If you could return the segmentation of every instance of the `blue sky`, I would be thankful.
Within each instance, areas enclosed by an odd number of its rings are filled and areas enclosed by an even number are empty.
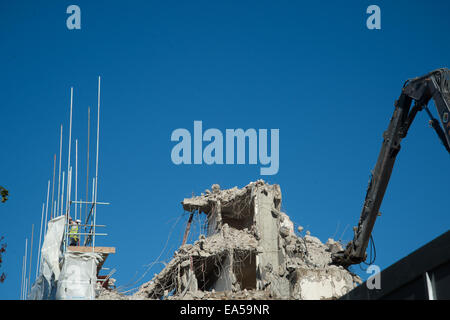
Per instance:
[[[180,205],[181,200],[218,183],[224,188],[241,187],[260,178],[280,184],[283,192],[283,209],[297,225],[301,225],[325,242],[329,237],[351,240],[351,227],[357,224],[370,172],[373,168],[397,97],[405,80],[450,64],[448,35],[450,4],[445,1],[345,1],[306,2],[284,1],[123,1],[0,1],[0,184],[10,190],[10,199],[0,206],[0,235],[4,235],[8,246],[0,272],[7,272],[7,279],[0,287],[0,299],[18,299],[20,294],[20,281],[25,238],[30,236],[32,223],[39,230],[42,204],[45,200],[47,184],[52,175],[54,154],[59,152],[59,125],[64,124],[64,148],[63,169],[67,166],[67,152],[70,87],[74,86],[73,141],[79,139],[81,181],[85,181],[86,156],[87,106],[93,107],[91,133],[95,131],[98,74],[102,76],[102,93],[98,199],[112,204],[98,209],[98,223],[107,225],[108,237],[98,241],[100,245],[115,246],[118,252],[108,259],[106,266],[117,269],[115,276],[119,285],[132,285],[153,261],[168,260],[179,245],[187,218]],[[419,114],[403,144],[373,234],[377,251],[376,263],[383,269],[449,229],[450,217],[446,203],[448,198],[449,156],[427,123],[427,115]],[[259,176],[260,165],[173,165],[170,156],[174,143],[169,140],[173,130],[183,127],[193,132],[193,120],[202,120],[204,128],[280,129],[280,170],[275,176]],[[81,7],[81,30],[67,30],[66,25],[66,7],[75,3]],[[365,9],[373,3],[381,7],[381,30],[367,30]],[[138,283],[148,280],[163,267],[158,261]],[[35,237],[34,260],[39,237]]]

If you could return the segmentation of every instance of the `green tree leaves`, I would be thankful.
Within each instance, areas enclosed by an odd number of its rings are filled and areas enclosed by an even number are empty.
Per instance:
[[[0,192],[1,202],[3,203],[7,201],[8,199],[9,194],[8,190],[7,190],[1,186],[0,187]]]

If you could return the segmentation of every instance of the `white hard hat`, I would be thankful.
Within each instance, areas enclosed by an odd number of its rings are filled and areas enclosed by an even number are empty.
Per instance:
[[[76,221],[77,223],[81,223],[81,220],[77,219]]]

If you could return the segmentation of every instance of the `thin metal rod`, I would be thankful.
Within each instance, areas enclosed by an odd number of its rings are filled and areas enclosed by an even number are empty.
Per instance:
[[[96,203],[97,195],[97,180],[96,178],[95,185],[95,191],[94,202],[93,207],[94,205],[93,211],[94,209],[93,216],[93,228],[92,226],[93,232],[92,242],[93,252],[95,247],[96,227],[96,211],[97,207]]]
[[[64,201],[63,202],[64,196],[64,188],[62,188],[61,197],[61,206],[60,215],[63,215],[64,213],[63,209],[63,205]],[[62,184],[64,187],[64,181],[65,173],[63,170],[62,179]]]
[[[72,203],[83,204],[93,204],[93,202],[88,202],[80,200],[81,201],[72,201]],[[108,205],[111,203],[103,202],[96,202],[96,204],[103,205]]]
[[[43,202],[42,207],[41,221],[40,232],[39,240],[38,253],[38,257],[36,266],[36,270],[35,279],[37,279],[38,275],[39,266],[40,262],[40,249],[41,245],[42,233],[43,222],[44,214],[45,205]]]
[[[22,262],[22,272],[21,276],[20,291],[20,296],[19,300],[22,300],[22,286],[23,272],[23,260]]]
[[[33,246],[34,228],[34,224],[32,224],[31,227],[31,236],[30,253],[30,258],[28,272],[28,283],[30,283],[31,279],[31,264],[33,261]],[[27,293],[28,295],[28,290]]]
[[[80,220],[82,223],[82,203],[79,203],[80,204],[79,208]],[[82,241],[81,237],[80,236],[79,242],[81,245]],[[81,227],[80,225],[80,231],[81,229],[82,225]],[[82,202],[82,198],[81,201]]]
[[[54,192],[55,177],[56,161],[56,154],[54,154],[54,161],[53,172],[52,189],[51,206],[51,212],[50,219],[53,219],[53,214],[54,214],[53,210]]]
[[[88,107],[88,124],[87,143],[87,160],[86,164],[87,168],[86,177],[86,199],[85,197],[86,201],[88,198],[89,192],[88,194],[89,186],[89,161],[90,135],[90,107]],[[86,205],[85,211],[85,215],[87,218],[87,207]]]
[[[69,167],[68,173],[67,176],[67,182],[66,197],[66,201],[65,213],[67,216],[70,215],[70,200],[71,190],[72,172],[72,167]]]
[[[95,177],[93,178],[92,189],[92,194],[91,201],[93,207],[95,203],[94,197],[95,187]]]
[[[30,256],[29,267],[28,284],[31,284],[31,276],[32,270],[31,271],[32,261],[33,246],[34,232],[34,224],[32,224],[31,242],[30,247]],[[30,289],[31,289],[31,285],[30,285],[27,292],[28,294]]]
[[[46,233],[47,224],[48,214],[48,207],[49,195],[50,181],[48,181],[48,186],[46,202],[45,220],[44,231],[44,237]]]
[[[28,289],[30,290],[31,288],[31,279],[32,267],[33,249],[34,231],[34,224],[32,224],[31,242],[30,247],[30,253],[29,270],[29,275],[28,282],[30,285]]]
[[[72,234],[83,235],[88,235],[92,234],[88,232],[86,233],[74,233]],[[98,233],[95,235],[100,235],[104,236],[108,234],[104,233]]]
[[[23,282],[24,276],[24,270],[25,260],[25,256],[23,256],[22,263],[22,268],[21,281],[21,285],[20,300],[23,300],[24,280]]]
[[[90,221],[93,221],[93,212],[95,205],[95,200],[94,196],[95,190],[95,177],[93,178],[92,189],[92,195],[91,202],[92,200],[92,205],[89,212],[88,217],[89,220],[90,218]],[[89,237],[91,242],[92,238],[90,237]],[[90,233],[92,229],[93,228],[91,228]]]
[[[97,200],[98,192],[98,169],[99,149],[99,133],[100,113],[100,106],[101,86],[101,78],[99,75],[98,80],[98,105],[97,126],[97,139],[96,160],[96,168],[95,189],[95,198],[94,202],[98,201]],[[97,207],[94,203],[94,218],[93,239],[93,248],[95,248],[95,233],[96,215],[96,211]]]
[[[72,171],[72,167],[69,167],[69,169],[67,177],[67,192],[66,199],[67,206],[66,204],[65,221],[66,219],[65,226],[65,243],[67,247],[68,241],[69,226],[70,208],[70,199],[69,199],[71,192],[71,183]]]
[[[63,126],[61,123],[60,145],[59,164],[58,183],[58,188],[57,207],[57,213],[58,215],[61,210],[60,209],[60,192],[61,174],[61,166],[62,148],[62,138],[63,130]]]
[[[70,215],[70,210],[71,204],[70,200],[72,183],[72,168],[70,165],[67,178],[67,182],[66,207],[66,213],[69,217]]]
[[[22,277],[21,282],[22,280],[22,287],[21,298],[23,301],[24,296],[25,284],[25,280],[26,274],[25,276],[26,268],[26,255],[23,255],[23,259],[22,272]],[[26,254],[26,251],[25,252]]]
[[[47,193],[45,210],[44,231],[44,236],[45,238],[46,230],[47,226],[48,212],[50,185],[50,181],[49,179],[48,184]],[[36,280],[38,276],[38,274],[40,263],[40,255],[42,236],[42,229],[43,225],[42,222],[42,218],[41,220],[41,224],[39,242],[38,251],[38,255],[36,267]],[[44,212],[44,204],[43,202],[42,213],[43,214]]]
[[[77,185],[78,167],[78,141],[76,138],[75,149],[75,221],[77,218],[77,207],[78,207],[76,202],[77,198]]]
[[[68,156],[68,164],[67,166],[68,176],[71,162],[71,144],[72,124],[72,116],[73,96],[73,87],[71,87],[70,107],[70,111],[69,136]],[[68,183],[67,187],[66,204],[66,211],[69,212],[70,210],[70,202],[71,194],[69,186],[69,179],[67,179],[67,183]]]
[[[67,188],[66,193],[67,191],[66,198],[66,199],[69,197],[71,186],[71,179],[72,173],[71,175],[72,167],[69,167],[69,169],[67,177]],[[66,222],[68,223],[68,219],[70,215],[70,202],[68,202],[68,204],[66,200],[67,206],[66,207],[65,214],[66,218]]]

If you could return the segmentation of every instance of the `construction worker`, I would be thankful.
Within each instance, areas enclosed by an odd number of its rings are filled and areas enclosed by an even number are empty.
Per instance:
[[[71,217],[69,217],[69,223],[70,227],[69,232],[69,246],[78,246],[79,235],[78,234],[79,230],[78,225],[78,219],[77,221],[73,221]]]

